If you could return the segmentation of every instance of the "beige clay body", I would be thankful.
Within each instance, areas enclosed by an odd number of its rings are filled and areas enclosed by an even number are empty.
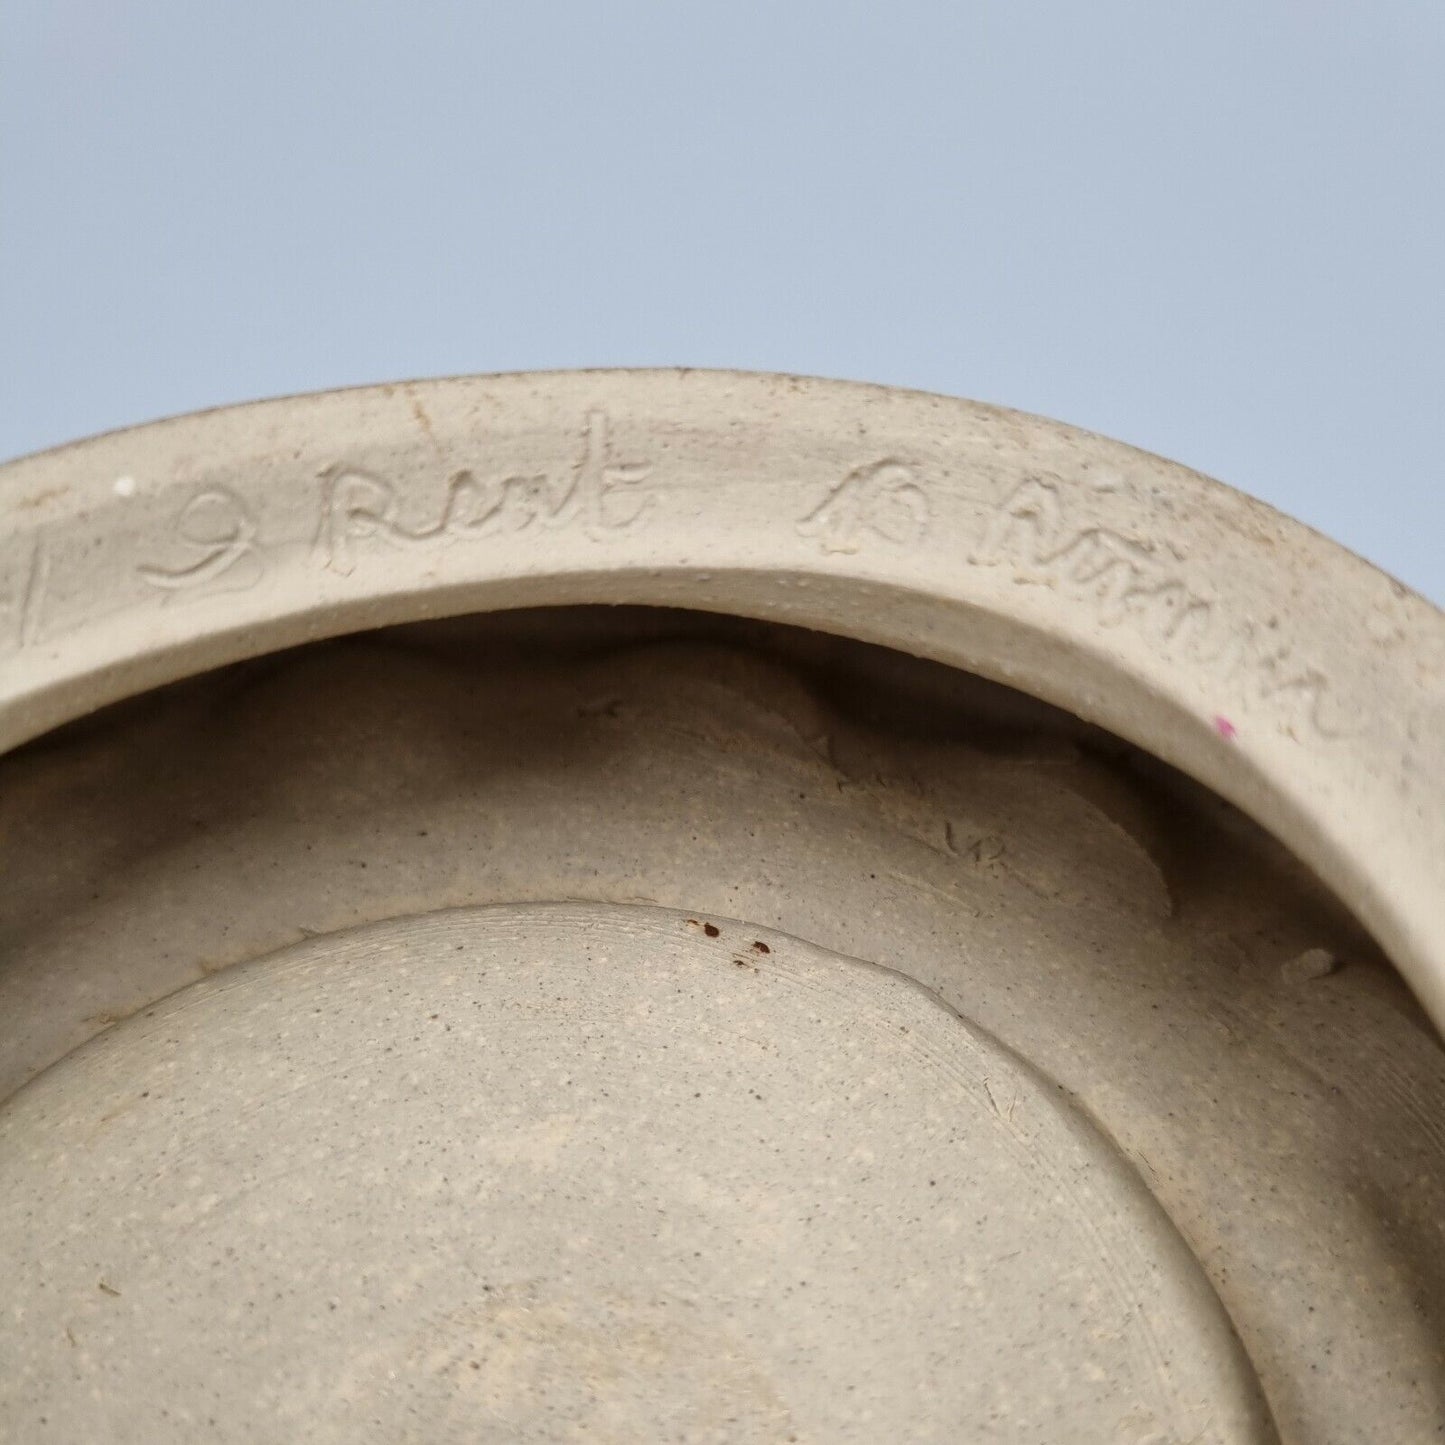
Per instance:
[[[2,473],[12,630],[2,672],[14,744],[111,700],[133,700],[0,760],[2,1096],[0,1238],[12,1306],[0,1331],[0,1422],[22,1438],[455,1439],[1331,1441],[1427,1438],[1445,1422],[1445,1053],[1427,1013],[1442,1002],[1442,619],[1427,605],[1303,529],[1160,461],[1055,426],[943,400],[791,379],[660,374],[487,379],[312,398],[169,423],[16,464]],[[597,601],[683,605],[697,611],[566,607],[417,624],[422,617]],[[399,621],[410,625],[270,656],[291,642]],[[146,686],[254,658],[140,698]],[[1062,712],[953,669],[1006,680]]]

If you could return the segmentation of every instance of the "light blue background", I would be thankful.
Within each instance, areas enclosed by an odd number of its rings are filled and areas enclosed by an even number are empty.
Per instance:
[[[1056,0],[1052,3],[624,3],[254,0],[3,0],[0,25],[0,456],[159,415],[268,394],[430,374],[545,367],[681,363],[841,375],[962,394],[1056,416],[1174,457],[1255,493],[1346,542],[1438,600],[1445,600],[1445,23],[1443,0]]]

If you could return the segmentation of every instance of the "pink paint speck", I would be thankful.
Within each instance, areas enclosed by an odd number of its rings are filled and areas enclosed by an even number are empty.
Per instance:
[[[1213,719],[1214,727],[1221,737],[1227,740],[1235,740],[1239,734],[1236,727],[1228,718],[1221,715],[1215,715]]]

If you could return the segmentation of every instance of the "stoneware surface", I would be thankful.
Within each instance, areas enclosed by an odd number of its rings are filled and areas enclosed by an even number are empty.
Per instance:
[[[57,1438],[156,1441],[182,1429],[218,1439],[474,1438],[478,1423],[495,1439],[956,1441],[963,1421],[989,1439],[1115,1438],[1121,1421],[1186,1427],[1197,1438],[1260,1439],[1255,1391],[1217,1298],[1122,1158],[1059,1103],[1049,1085],[903,975],[830,954],[785,935],[646,907],[545,906],[443,912],[319,938],[188,989],[114,1029],[22,1093],[6,1115],[0,1149],[25,1165],[0,1229],[9,1304],[33,1335],[77,1337],[69,1360],[13,1342],[20,1369],[5,1388],[23,1417],[45,1416]],[[74,1242],[57,1252],[56,1220]]]
[[[141,428],[0,468],[0,680],[7,756],[0,773],[0,1252],[9,1286],[0,1332],[0,1435],[20,1439],[719,1440],[1424,1441],[1445,1428],[1445,1053],[1423,1007],[1442,1018],[1445,620],[1421,600],[1300,526],[1167,463],[1051,424],[943,399],[788,378],[603,373],[440,382],[270,403]]]
[[[95,439],[11,464],[3,470],[5,658],[1,746],[10,746],[117,697],[221,662],[378,623],[530,604],[582,601],[674,604],[803,623],[947,661],[1058,703],[1177,765],[1261,820],[1325,878],[1380,937],[1439,1023],[1444,1020],[1445,618],[1416,594],[1298,524],[1178,466],[1061,425],[956,400],[865,386],[779,377],[675,371],[524,375],[362,389],[216,411]]]

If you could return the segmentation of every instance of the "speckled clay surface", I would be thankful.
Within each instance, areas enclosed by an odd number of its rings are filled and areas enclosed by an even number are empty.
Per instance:
[[[541,611],[408,626],[244,663],[136,700],[0,758],[0,1253],[11,1286],[0,1330],[0,1432],[26,1439],[788,1440],[1417,1441],[1445,1429],[1445,1050],[1374,940],[1275,840],[1149,751],[1234,799],[1322,872],[1434,1007],[1441,973],[1438,855],[1420,850],[1441,826],[1440,615],[1316,537],[1154,459],[1034,421],[929,398],[785,379],[664,375],[489,379],[276,403],[106,438],[2,470],[15,644],[0,659],[12,741],[151,683],[311,636],[419,615],[540,601],[665,601],[824,626],[1005,677],[1145,745],[1141,754],[1086,723],[942,666],[774,624],[634,609]],[[1254,598],[1230,661],[1202,650],[1239,597]],[[1314,606],[1332,589],[1363,621]]]
[[[0,468],[5,527],[0,565],[0,748],[151,685],[304,640],[423,617],[570,602],[678,605],[815,626],[961,666],[1068,708],[1195,776],[1277,834],[1365,920],[1437,1020],[1445,1025],[1445,616],[1413,593],[1297,523],[1177,465],[1056,423],[938,396],[791,377],[663,371],[516,375],[367,388],[216,411],[91,440]]]
[[[9,1189],[0,1235],[9,1306],[32,1336],[76,1338],[61,1367],[10,1339],[12,1407],[57,1439],[269,1438],[956,1441],[963,1421],[982,1439],[1116,1438],[1121,1420],[1183,1438],[1260,1439],[1253,1386],[1216,1297],[1125,1161],[1060,1104],[1049,1085],[906,978],[771,932],[641,906],[542,906],[437,913],[324,937],[199,985],[122,1024],[20,1095],[0,1126],[6,1159],[26,1161],[22,1187]],[[34,1252],[57,1217],[69,1225],[68,1248]],[[115,1209],[121,1178],[133,1202]]]

